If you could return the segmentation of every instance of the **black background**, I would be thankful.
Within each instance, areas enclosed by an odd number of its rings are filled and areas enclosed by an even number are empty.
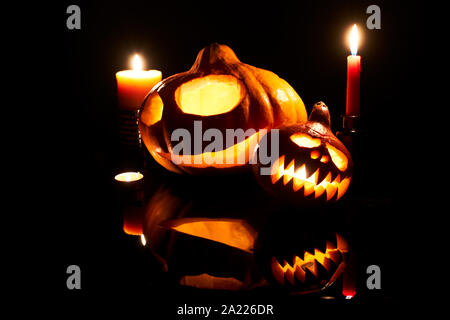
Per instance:
[[[345,110],[346,74],[346,60],[349,50],[345,37],[351,25],[357,23],[363,33],[363,40],[358,53],[362,56],[361,91],[361,110],[371,156],[366,177],[375,182],[368,184],[367,193],[369,197],[390,203],[389,216],[375,213],[364,221],[371,224],[372,248],[376,248],[372,263],[381,265],[387,269],[384,291],[373,299],[389,305],[395,304],[396,298],[402,295],[402,270],[396,253],[401,243],[407,199],[398,187],[408,166],[402,162],[407,117],[404,113],[414,113],[420,103],[414,99],[413,79],[420,69],[419,60],[423,35],[418,20],[419,5],[413,2],[356,1],[196,2],[125,1],[121,2],[99,1],[62,2],[46,11],[46,29],[36,31],[43,36],[38,40],[30,33],[26,39],[40,67],[35,70],[34,88],[37,92],[28,104],[36,108],[39,114],[37,130],[24,128],[27,154],[33,160],[27,163],[33,174],[33,191],[29,199],[35,203],[28,212],[39,214],[39,224],[33,224],[27,246],[45,272],[37,289],[50,294],[53,299],[62,300],[69,306],[101,306],[100,310],[111,310],[113,302],[132,313],[140,311],[159,312],[169,317],[174,315],[176,302],[169,302],[174,293],[160,284],[155,284],[141,262],[143,258],[136,239],[124,236],[121,229],[120,212],[114,199],[112,174],[117,168],[115,115],[116,105],[115,72],[128,68],[128,58],[136,51],[146,58],[146,67],[161,70],[164,77],[186,70],[191,66],[199,50],[212,42],[224,43],[231,47],[242,61],[274,72],[289,82],[301,96],[309,113],[313,104],[321,99],[330,107],[333,131],[340,129],[340,116]],[[177,292],[178,303],[202,303],[212,298],[214,303],[229,300],[238,303],[253,301],[257,303],[272,302],[273,297],[243,296],[213,298],[199,292],[198,296]],[[66,267],[71,264],[80,265],[82,272],[82,291],[69,291],[66,287]],[[365,29],[366,9],[372,3],[381,7],[381,30]],[[66,25],[66,7],[77,3],[81,9],[81,30],[67,30]],[[294,309],[299,302],[291,298],[286,310]],[[363,303],[371,302],[370,293]]]

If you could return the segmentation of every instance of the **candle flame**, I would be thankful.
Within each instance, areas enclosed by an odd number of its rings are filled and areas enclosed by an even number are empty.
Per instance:
[[[143,62],[141,58],[138,54],[135,54],[132,60],[132,69],[135,70],[142,70],[143,68]]]
[[[359,39],[359,35],[358,30],[356,24],[354,24],[350,33],[350,46],[351,54],[356,56],[357,52]]]

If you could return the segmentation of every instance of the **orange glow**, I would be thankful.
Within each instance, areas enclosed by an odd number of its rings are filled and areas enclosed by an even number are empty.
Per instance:
[[[239,80],[233,76],[229,75],[209,75],[204,77],[191,80],[178,87],[175,92],[175,99],[179,108],[185,113],[202,116],[211,116],[226,113],[232,110],[238,105],[245,95],[245,88]]]
[[[127,221],[124,221],[123,228],[123,230],[126,234],[131,235],[139,236],[141,235],[143,231],[142,222],[142,215],[138,217],[127,217]]]
[[[163,102],[161,98],[157,92],[153,92],[147,99],[148,103],[147,101],[148,108],[144,108],[141,114],[141,120],[146,126],[150,126],[161,120],[163,111]]]
[[[179,281],[180,285],[188,286],[205,289],[225,290],[229,290],[234,291],[242,289],[244,283],[232,277],[221,277],[213,276],[205,273],[198,275],[187,275],[182,277]]]
[[[293,189],[295,193],[303,187],[304,193],[304,197],[314,193],[314,197],[317,198],[326,192],[328,202],[337,193],[336,201],[343,196],[347,190],[350,182],[350,176],[341,181],[341,177],[339,173],[332,182],[332,173],[330,171],[323,180],[318,184],[319,170],[318,168],[314,173],[307,177],[305,164],[295,171],[295,160],[291,161],[285,169],[285,156],[281,156],[273,165],[271,171],[271,180],[274,185],[279,179],[283,178],[283,184],[286,185],[289,181],[293,180]]]
[[[126,234],[140,236],[143,232],[143,219],[144,211],[141,207],[135,206],[127,206],[123,211],[123,230]]]
[[[320,152],[316,150],[312,150],[314,151],[311,151],[311,159],[316,159],[320,157]]]
[[[323,163],[328,163],[330,158],[328,157],[330,156],[325,155],[319,160]]]
[[[326,143],[326,146],[330,154],[332,162],[333,162],[340,171],[344,171],[347,169],[348,163],[348,159],[346,155],[341,151],[334,147],[328,143]]]
[[[256,236],[256,232],[246,221],[237,219],[221,219],[186,218],[184,219],[178,219],[164,222],[164,226],[182,233],[222,243],[248,252],[252,252],[254,241]]]
[[[322,141],[318,138],[314,138],[309,136],[309,135],[302,133],[296,133],[290,136],[291,141],[292,141],[298,145],[298,146],[307,148],[311,148],[320,146],[321,142]]]
[[[326,249],[324,253],[317,249],[314,249],[314,253],[304,251],[304,256],[302,260],[299,256],[294,256],[292,265],[284,260],[283,263],[283,267],[273,256],[271,263],[271,268],[273,276],[280,284],[284,285],[286,280],[293,285],[295,281],[294,277],[301,282],[305,282],[306,270],[312,273],[317,278],[319,278],[318,263],[326,270],[330,272],[332,264],[339,265],[343,262],[343,253],[348,252],[348,245],[344,238],[337,234],[336,233],[337,241],[338,239],[336,247],[332,242],[327,241]],[[335,273],[339,273],[337,269]],[[340,274],[341,269],[339,269]]]
[[[126,172],[118,174],[113,178],[117,181],[122,182],[132,182],[140,180],[144,177],[143,176],[140,172]]]

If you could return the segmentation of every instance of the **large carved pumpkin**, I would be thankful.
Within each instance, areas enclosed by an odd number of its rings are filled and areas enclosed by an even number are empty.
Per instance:
[[[297,217],[289,216],[284,218],[290,221],[286,224],[281,216],[275,218],[259,234],[255,246],[255,255],[259,266],[269,282],[290,292],[303,294],[320,291],[330,286],[339,278],[346,266],[350,248],[348,243],[342,234],[333,229],[325,216],[321,218],[319,213],[306,211]]]
[[[254,167],[254,173],[262,186],[278,198],[298,204],[312,204],[332,202],[340,199],[346,192],[351,180],[353,165],[350,154],[344,145],[333,134],[330,127],[330,117],[328,108],[323,102],[315,103],[307,123],[281,127],[277,133],[273,130],[265,135],[261,140],[260,146],[265,146],[269,149],[274,146],[278,147],[278,157],[272,160],[266,172],[260,170],[266,166],[259,161],[262,150],[258,147],[255,153],[258,160]],[[264,154],[272,154],[273,150],[264,150]],[[278,139],[278,143],[272,144],[274,139]]]
[[[148,246],[174,282],[180,285],[205,289],[236,290],[248,289],[256,285],[262,278],[255,265],[253,257],[253,250],[255,238],[264,218],[270,211],[270,206],[264,198],[261,199],[260,188],[249,176],[233,190],[228,189],[230,181],[222,182],[223,188],[219,180],[213,187],[205,183],[204,188],[200,186],[208,181],[194,177],[189,180],[183,179],[162,187],[151,198],[146,211],[143,230]]]
[[[272,128],[278,126],[304,122],[307,118],[306,110],[301,99],[292,87],[285,81],[272,72],[251,66],[240,61],[232,50],[227,45],[211,44],[200,51],[194,64],[190,70],[168,77],[155,86],[147,96],[141,108],[139,126],[143,141],[150,153],[157,162],[167,169],[174,172],[202,173],[227,169],[235,170],[248,167],[249,158],[260,137],[259,130]],[[218,136],[223,137],[218,145]]]

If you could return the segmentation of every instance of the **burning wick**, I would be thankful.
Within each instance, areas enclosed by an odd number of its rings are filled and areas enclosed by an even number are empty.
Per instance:
[[[359,37],[358,30],[356,24],[354,24],[350,33],[349,41],[350,43],[350,50],[352,55],[355,56],[357,55],[358,44],[359,42]]]
[[[135,54],[132,60],[132,69],[135,70],[143,70],[143,62],[139,55],[137,54]]]

